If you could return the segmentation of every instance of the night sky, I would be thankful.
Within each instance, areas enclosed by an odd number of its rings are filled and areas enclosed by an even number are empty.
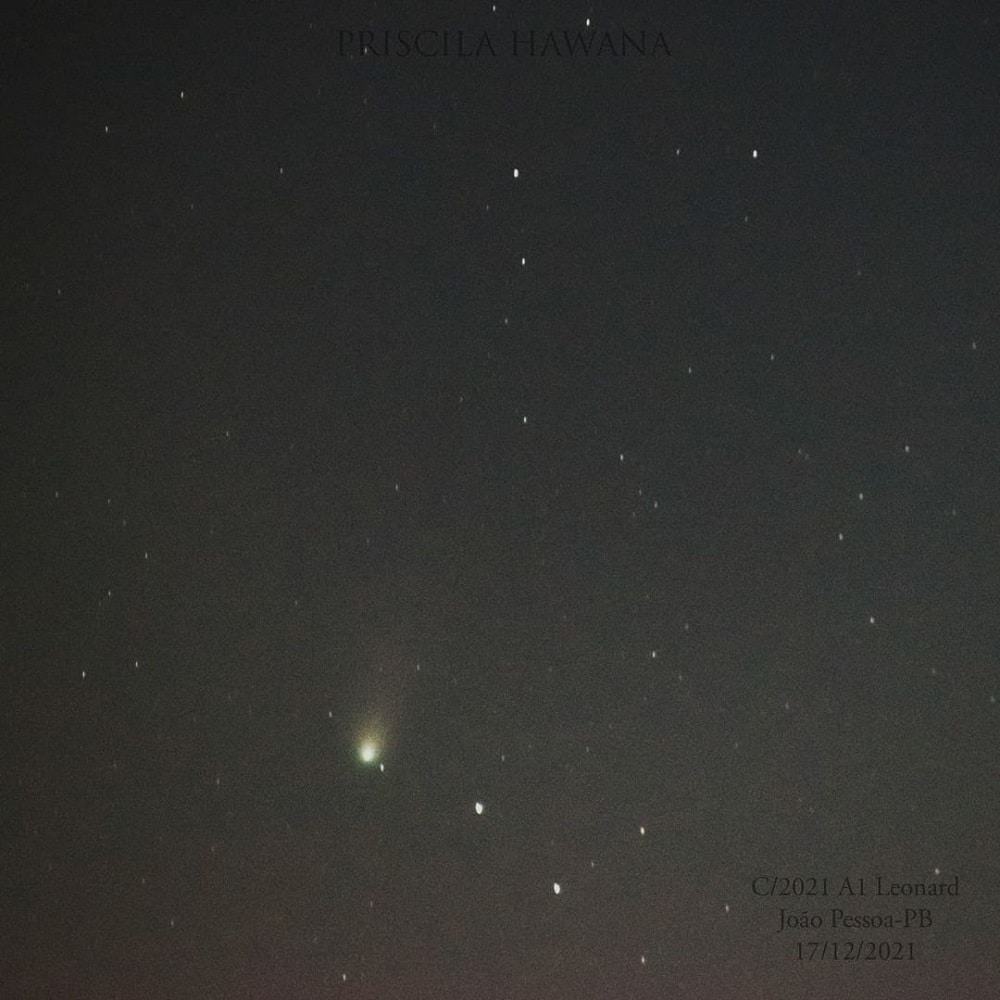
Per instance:
[[[991,3],[545,5],[457,3],[23,5],[5,24],[0,582],[2,689],[0,996],[34,1000],[439,1000],[984,1000],[1000,993],[1000,21]],[[449,54],[360,52],[358,32],[449,31]],[[512,31],[611,33],[603,52],[512,51]],[[832,912],[900,917],[906,907],[927,908],[929,927],[834,928]],[[828,879],[828,896],[756,895],[759,877]],[[875,897],[875,876],[902,886],[958,886],[958,896]],[[780,909],[819,917],[821,929],[778,931]],[[621,54],[622,28],[670,48]],[[457,33],[491,40],[495,53],[455,54]],[[899,943],[904,956],[847,955],[867,942]],[[845,878],[865,878],[866,895],[837,896]]]

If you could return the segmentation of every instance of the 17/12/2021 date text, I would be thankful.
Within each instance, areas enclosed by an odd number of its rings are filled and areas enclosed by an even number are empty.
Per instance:
[[[844,940],[842,941],[801,941],[796,943],[795,958],[799,961],[916,961],[916,949],[914,941],[886,941]]]

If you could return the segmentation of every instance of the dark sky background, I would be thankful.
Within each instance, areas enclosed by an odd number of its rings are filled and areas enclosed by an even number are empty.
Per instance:
[[[3,665],[0,986],[12,998],[463,1000],[771,1000],[978,1000],[1000,991],[1000,408],[998,402],[1000,23],[991,4],[715,3],[672,5],[378,4],[22,5],[5,26],[0,590]],[[779,901],[751,893],[756,875],[876,876],[904,882],[959,880],[960,896],[931,900],[931,929],[777,933]],[[496,58],[339,56],[338,29],[490,31]],[[575,30],[662,30],[671,56],[514,57],[510,29]],[[796,940],[914,941],[916,961],[797,961]],[[783,900],[815,912],[900,913],[899,900]]]

